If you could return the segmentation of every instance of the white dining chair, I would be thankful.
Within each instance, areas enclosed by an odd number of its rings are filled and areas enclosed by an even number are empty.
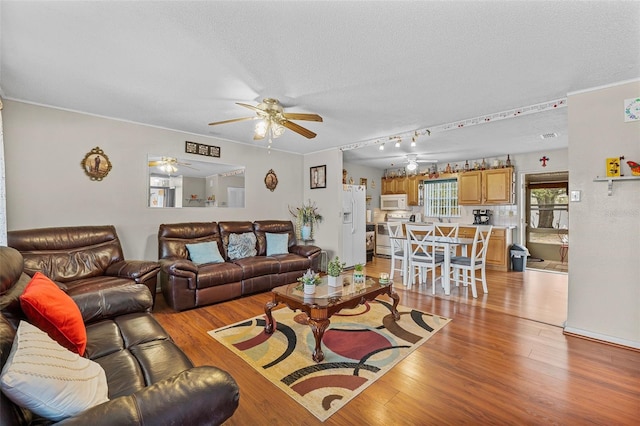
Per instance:
[[[435,229],[434,231],[434,235],[439,236],[455,238],[458,238],[459,230],[459,223],[454,223],[434,222],[433,224]],[[456,255],[456,246],[451,245],[450,248],[452,257]],[[438,247],[437,250],[442,251],[447,248],[442,247]]]
[[[451,280],[458,286],[462,282],[464,286],[471,285],[473,298],[477,298],[476,281],[481,281],[484,293],[488,293],[486,277],[486,257],[492,229],[492,225],[479,225],[476,229],[472,246],[469,256],[455,256],[451,258],[451,272],[452,276]],[[477,278],[477,270],[481,270],[481,277]]]
[[[412,286],[415,283],[416,269],[419,280],[419,285],[426,281],[427,274],[430,269],[432,280],[432,294],[435,294],[436,270],[444,261],[444,255],[436,252],[433,242],[428,240],[433,238],[435,229],[433,225],[417,225],[405,224],[407,239],[407,257],[409,274],[407,278],[408,284]]]
[[[391,255],[390,272],[389,276],[391,280],[393,280],[395,271],[399,272],[403,280],[403,285],[406,286],[407,280],[407,260],[405,247],[406,245],[406,240],[403,229],[403,223],[399,222],[385,222],[389,236],[391,249]],[[397,267],[397,261],[400,260],[400,268]]]

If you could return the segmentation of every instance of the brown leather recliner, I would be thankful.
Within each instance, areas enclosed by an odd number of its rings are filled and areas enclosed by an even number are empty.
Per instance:
[[[219,425],[232,416],[238,406],[239,392],[236,382],[227,372],[212,366],[193,367],[192,363],[151,314],[152,298],[147,286],[130,281],[127,285],[103,287],[97,286],[86,287],[82,294],[70,295],[79,307],[85,325],[87,337],[86,357],[98,363],[106,372],[109,400],[57,423],[63,425],[79,425],[104,426],[117,424],[136,425],[174,424],[185,425]],[[23,272],[23,258],[17,250],[0,246],[0,368],[4,367],[12,347],[17,325],[20,320],[26,320],[18,298],[31,278]],[[52,423],[15,404],[0,392],[0,424],[8,426],[19,425],[46,425]]]
[[[8,231],[8,246],[15,248],[23,254],[25,272],[30,276],[39,271],[57,283],[69,294],[92,293],[97,289],[115,286],[128,285],[132,282],[144,284],[150,290],[154,303],[156,294],[157,276],[160,268],[158,262],[135,260],[125,260],[119,238],[113,225],[100,226],[57,227]]]
[[[160,279],[163,295],[169,306],[176,310],[183,310],[215,303],[262,291],[266,291],[278,286],[294,282],[309,268],[317,270],[321,251],[319,247],[297,244],[294,228],[291,221],[274,221],[240,221],[164,224],[160,225],[158,234],[159,262],[161,266]],[[242,259],[230,260],[228,254],[229,238],[230,234],[240,234],[249,232],[254,233],[256,237],[256,256],[247,257]],[[190,260],[186,245],[203,242],[215,242],[225,262],[221,263],[209,263],[197,265]],[[266,256],[266,233],[288,234],[288,253],[270,256]]]

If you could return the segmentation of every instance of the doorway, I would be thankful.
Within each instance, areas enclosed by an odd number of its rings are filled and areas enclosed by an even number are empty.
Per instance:
[[[531,254],[527,263],[527,268],[556,272],[568,272],[569,224],[568,172],[552,172],[554,173],[531,174],[525,175],[525,188],[526,192],[525,203],[525,244]]]

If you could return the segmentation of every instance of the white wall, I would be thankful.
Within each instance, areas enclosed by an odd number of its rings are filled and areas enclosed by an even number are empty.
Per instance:
[[[605,175],[605,158],[625,155],[626,160],[640,161],[640,121],[624,122],[624,100],[640,96],[640,80],[569,95],[569,190],[582,190],[582,201],[570,203],[570,225],[571,231],[568,317],[565,330],[571,332],[640,349],[640,180],[613,182],[613,195],[607,196],[607,182],[594,182],[594,177]],[[629,167],[623,162],[622,172],[630,176]]]
[[[157,227],[162,223],[205,221],[279,219],[291,220],[287,205],[300,205],[303,199],[303,159],[301,155],[282,152],[272,149],[270,154],[263,148],[158,128],[6,100],[3,112],[7,200],[8,230],[57,226],[114,224],[121,239],[126,258],[157,260]],[[183,153],[186,140],[222,147],[220,162],[246,166],[246,209],[210,208],[156,209],[147,207],[147,155],[151,153],[208,162],[207,157]],[[84,155],[96,146],[100,147],[109,158],[114,168],[103,181],[91,181],[84,173],[80,165]],[[272,192],[265,187],[264,178],[269,169],[274,169],[279,181],[277,188]]]
[[[319,208],[319,212],[323,217],[323,221],[315,231],[314,244],[325,250],[330,258],[336,255],[340,256],[342,232],[341,220],[342,216],[342,201],[341,197],[342,191],[342,152],[338,149],[333,149],[304,156],[304,169],[301,174],[304,188],[303,198],[305,202],[315,202]],[[310,189],[310,167],[326,165],[326,188]]]
[[[345,162],[342,167],[348,171],[347,179],[347,183],[349,183],[349,179],[353,178],[354,184],[359,186],[361,178],[367,179],[367,187],[366,194],[372,198],[367,204],[367,209],[372,210],[380,207],[381,179],[383,172],[379,169]]]

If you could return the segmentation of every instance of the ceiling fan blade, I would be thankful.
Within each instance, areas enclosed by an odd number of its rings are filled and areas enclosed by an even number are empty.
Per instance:
[[[297,120],[312,121],[321,122],[323,121],[322,117],[317,114],[299,113],[283,113],[283,115],[286,119],[293,120]]]
[[[225,124],[229,123],[242,121],[251,120],[255,119],[257,117],[246,117],[242,118],[239,118],[222,121],[209,123],[209,125],[216,125]]]
[[[165,161],[160,160],[156,161],[149,161],[148,164],[149,167],[152,167],[164,164],[167,162]]]
[[[283,120],[281,124],[287,128],[305,137],[310,139],[315,137],[316,133],[313,132],[288,120]]]
[[[264,110],[252,105],[241,103],[236,103],[236,104],[252,110],[258,113],[264,114],[265,112]]]

